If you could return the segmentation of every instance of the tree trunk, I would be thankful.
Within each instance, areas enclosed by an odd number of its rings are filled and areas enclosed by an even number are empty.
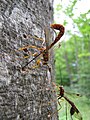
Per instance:
[[[24,35],[31,35],[40,37],[45,38],[44,31],[45,26],[49,27],[53,20],[53,9],[52,4],[53,6],[53,0],[48,1],[44,0],[0,0],[0,14],[1,12],[0,19],[0,120],[57,120],[57,115],[53,114],[56,110],[56,102],[51,100],[55,98],[54,92],[53,94],[52,91],[52,86],[51,84],[53,80],[54,82],[54,75],[52,78],[53,72],[52,65],[53,61],[51,57],[51,63],[50,61],[51,71],[51,77],[50,74],[50,70],[48,73],[48,67],[44,65],[41,66],[37,68],[32,68],[32,66],[34,66],[36,60],[35,60],[25,68],[25,71],[22,71],[22,66],[24,66],[27,62],[31,60],[31,58],[32,54],[29,58],[24,59],[23,59],[22,55],[25,58],[26,54],[25,51],[19,51],[19,48],[29,45],[41,46],[42,44],[40,40],[35,40],[35,39],[31,37],[27,37]],[[29,53],[33,53],[33,50],[35,53],[35,49],[32,49],[28,48]],[[39,59],[41,58],[40,56]]]

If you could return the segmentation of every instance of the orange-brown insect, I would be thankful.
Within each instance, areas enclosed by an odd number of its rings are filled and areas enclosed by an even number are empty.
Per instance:
[[[42,47],[39,48],[35,46],[31,46],[23,47],[23,50],[21,47],[22,50],[27,52],[28,51],[27,48],[29,48],[29,47],[37,49],[39,51],[39,55],[38,52],[34,54],[34,58],[29,62],[31,62],[35,59],[41,55],[42,55],[42,59],[40,60],[39,58],[36,63],[38,64],[32,68],[35,68],[41,65],[41,64],[46,65],[49,67],[47,63],[49,59],[48,46],[49,34],[50,36],[49,30],[46,26],[44,31],[45,33],[45,39],[43,43],[42,43]],[[32,37],[34,38],[39,40],[40,39],[36,37]],[[44,40],[40,38],[42,41]],[[43,45],[44,43],[45,45],[44,47]],[[23,69],[26,67],[21,68]],[[28,62],[27,64],[29,64]],[[43,51],[43,52],[42,53],[42,51]],[[26,64],[26,66],[27,66],[27,65]]]
[[[49,46],[49,49],[58,42],[63,35],[65,31],[65,29],[63,25],[59,24],[51,24],[50,27],[52,28],[60,31],[58,35],[55,39],[53,43]]]
[[[40,53],[31,60],[25,65],[21,68],[23,69],[34,60],[42,54],[43,56],[43,64],[46,65],[47,65],[47,62],[49,57],[48,50],[52,48],[60,39],[63,35],[65,30],[64,26],[60,24],[51,24],[50,28],[51,27],[53,29],[59,30],[60,31],[56,38],[55,37],[54,43],[53,41],[49,47],[47,44],[47,37],[45,40],[46,44],[46,48],[43,47],[41,51],[40,49]],[[47,33],[48,35],[48,32]]]
[[[67,98],[64,94],[64,89],[61,85],[59,88],[58,100],[62,98],[63,97],[71,106],[70,111],[71,119],[73,120],[72,116],[76,116],[74,117],[78,118],[78,120],[82,120],[82,117],[79,111],[73,102]]]
[[[46,65],[47,65],[47,63],[49,59],[49,53],[48,48],[49,44],[48,43],[50,35],[50,34],[49,30],[46,26],[44,31],[45,33],[45,45],[46,43],[45,47],[46,46],[43,50],[45,51],[42,53],[43,57],[43,64]]]

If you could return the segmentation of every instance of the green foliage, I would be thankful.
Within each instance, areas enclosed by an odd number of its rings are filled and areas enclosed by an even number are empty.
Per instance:
[[[56,11],[60,11],[62,8],[62,7],[59,3],[56,8]]]
[[[68,39],[63,42],[62,43],[60,48],[55,49],[55,57],[56,75],[56,79],[58,84],[62,84],[62,85],[70,87],[74,90],[76,89],[80,93],[85,96],[78,99],[78,101],[77,102],[75,97],[74,101],[76,105],[80,110],[82,114],[83,118],[83,119],[88,120],[90,119],[90,98],[90,10],[83,14],[79,14],[81,15],[76,19],[74,17],[74,12],[75,6],[77,2],[77,0],[72,0],[68,7],[64,9],[63,10],[62,8],[63,13],[73,21],[74,26],[76,26],[79,32],[77,33],[79,34],[74,33],[73,34],[71,29],[66,30],[65,33],[65,34],[69,36],[69,39]],[[64,120],[66,119],[65,114],[66,113],[62,110],[59,111],[60,116],[60,120]],[[67,19],[64,20],[64,25],[66,26],[68,23]],[[63,117],[63,118],[61,117],[62,115]],[[61,7],[63,8],[63,6]],[[63,104],[62,106],[64,106]],[[68,117],[70,117],[69,115]]]
[[[65,14],[69,16],[69,17],[73,17],[74,15],[73,11],[74,7],[77,2],[77,0],[72,0],[74,1],[70,1],[70,5],[64,10]]]
[[[85,40],[88,40],[89,36],[90,38],[90,18],[88,18],[88,15],[90,15],[90,11],[87,12],[87,13],[79,15],[81,16],[77,18],[79,19],[74,19],[74,23],[76,23],[80,32],[81,32],[82,36],[85,37]],[[87,38],[87,39],[86,39],[86,38]]]
[[[64,41],[61,47],[55,50],[55,55],[56,61],[55,66],[56,64],[56,75],[57,83],[65,85],[80,85],[81,87],[82,88],[88,88],[84,90],[83,89],[83,93],[87,93],[87,95],[90,95],[89,92],[90,86],[89,82],[90,76],[90,19],[86,16],[89,16],[90,15],[90,11],[89,11],[86,13],[80,15],[77,19],[73,19],[72,10],[72,8],[73,10],[76,3],[76,0],[73,1],[75,2],[71,2],[71,3],[65,10],[65,14],[69,16],[73,21],[74,25],[75,23],[78,28],[79,32],[79,34],[78,35],[74,34],[73,35],[71,30],[66,31],[70,37],[69,40]],[[64,22],[66,26],[68,23],[69,22],[65,20]],[[82,89],[80,90],[82,91]]]
[[[89,120],[90,118],[90,100],[88,99],[84,96],[82,97],[74,98],[72,101],[74,102],[76,106],[79,110],[82,116],[83,120]],[[66,118],[66,106],[67,108],[67,116],[68,120],[72,119],[70,117],[70,110],[69,112],[70,108],[70,106],[67,102],[67,107],[65,103],[67,101],[63,100],[61,103],[62,108],[60,109],[58,114],[59,116],[59,120],[65,120]],[[69,97],[70,101],[72,98],[73,97]],[[78,120],[76,119],[74,118],[74,120]],[[83,107],[82,108],[82,106],[83,106]],[[59,107],[58,106],[58,108],[59,108]]]

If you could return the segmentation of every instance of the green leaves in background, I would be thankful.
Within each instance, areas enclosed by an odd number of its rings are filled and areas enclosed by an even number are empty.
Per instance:
[[[78,31],[79,32],[73,33],[72,32],[71,28],[64,33],[68,35],[68,39],[67,40],[63,42],[61,47],[55,50],[55,54],[56,64],[55,62],[56,68],[56,75],[57,83],[65,85],[73,86],[76,87],[77,85],[77,89],[80,89],[81,87],[81,93],[83,90],[83,94],[85,93],[86,95],[90,97],[90,91],[89,93],[90,87],[90,81],[89,83],[90,77],[90,17],[89,19],[90,13],[90,9],[87,13],[81,14],[80,15],[76,20],[74,17],[74,13],[73,11],[75,6],[77,2],[76,0],[75,0],[64,10],[63,11],[67,17],[68,16],[73,22],[73,25],[77,27]],[[66,20],[64,22],[66,26],[68,23],[68,21]],[[57,7],[58,9],[59,11],[59,7]],[[74,29],[76,29],[75,27]],[[63,6],[62,7],[63,9]],[[61,7],[60,8],[61,10]]]

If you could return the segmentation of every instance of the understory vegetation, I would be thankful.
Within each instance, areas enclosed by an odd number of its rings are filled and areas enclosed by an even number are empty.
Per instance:
[[[76,17],[75,16],[75,12],[77,1],[78,0],[72,0],[72,3],[71,0],[68,6],[64,8],[62,4],[58,4],[55,8],[55,15],[61,16],[61,11],[65,15],[63,23],[66,29],[65,34],[63,38],[62,43],[59,43],[60,44],[56,46],[55,51],[55,58],[56,76],[57,84],[62,85],[63,85],[67,92],[72,91],[72,93],[78,93],[82,96],[75,97],[73,98],[74,94],[73,96],[69,96],[68,98],[73,101],[80,111],[84,120],[89,120],[90,118],[90,10],[84,13],[80,13],[80,15]],[[66,110],[65,102],[66,101],[62,102],[61,101],[62,107],[59,112],[60,120],[70,120],[69,117],[70,117],[68,113],[66,116],[65,108]],[[72,22],[72,26],[69,26],[70,19]],[[69,107],[68,110],[66,111],[69,111]],[[56,19],[55,22],[57,22]],[[68,108],[68,103],[67,106]],[[59,13],[60,11],[60,15]],[[61,46],[59,45],[61,44]],[[68,19],[65,19],[66,18]]]

